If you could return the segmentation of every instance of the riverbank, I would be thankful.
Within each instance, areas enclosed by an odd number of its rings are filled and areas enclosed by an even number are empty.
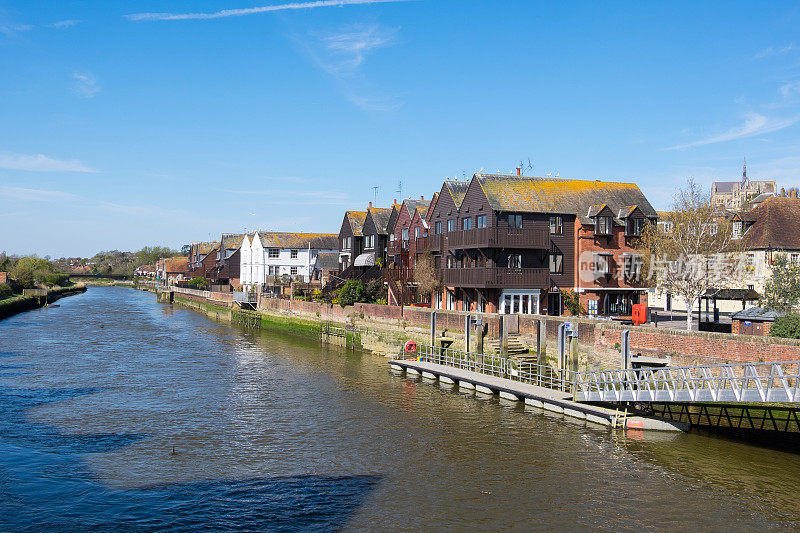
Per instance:
[[[85,285],[79,285],[72,287],[57,288],[48,291],[47,296],[17,296],[0,301],[0,320],[23,312],[40,308],[63,297],[69,296],[86,292],[87,289]]]

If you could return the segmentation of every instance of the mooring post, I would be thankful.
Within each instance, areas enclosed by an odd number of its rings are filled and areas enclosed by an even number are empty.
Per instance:
[[[621,349],[621,368],[626,371],[630,366],[630,349],[629,342],[630,330],[623,330],[621,334],[620,351]]]
[[[558,330],[558,360],[560,380],[562,389],[563,391],[564,385],[566,362],[566,337],[567,323],[560,323]]]
[[[465,352],[470,352],[470,334],[471,318],[469,314],[465,316],[464,328],[465,344]]]
[[[436,325],[436,311],[431,309],[430,316],[430,343],[431,347],[435,347]]]
[[[501,315],[500,325],[501,327],[501,356],[505,364],[504,366],[507,370],[508,364],[508,324],[506,323],[507,315]]]

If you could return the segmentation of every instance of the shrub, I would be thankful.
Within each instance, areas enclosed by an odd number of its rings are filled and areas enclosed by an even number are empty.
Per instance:
[[[188,283],[189,286],[198,289],[202,290],[207,288],[207,282],[205,278],[201,277],[193,277]]]
[[[795,313],[791,313],[776,319],[770,330],[770,335],[774,337],[790,338],[795,339],[800,339],[800,314]]]
[[[364,296],[365,288],[363,284],[360,280],[348,280],[338,292],[337,299],[340,306],[343,307],[362,301]]]
[[[585,315],[586,311],[580,304],[579,296],[575,292],[571,291],[562,291],[562,298],[566,309],[569,310],[570,314],[574,316]]]
[[[10,298],[13,294],[13,292],[11,288],[8,284],[4,283],[0,283],[0,299]]]

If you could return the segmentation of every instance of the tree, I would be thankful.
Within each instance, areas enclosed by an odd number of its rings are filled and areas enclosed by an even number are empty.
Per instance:
[[[440,289],[441,285],[436,269],[433,255],[428,250],[419,256],[415,264],[414,273],[414,281],[417,283],[419,294],[430,294]]]
[[[205,289],[207,286],[207,282],[206,278],[202,277],[193,277],[188,283],[188,285],[197,289]]]
[[[774,310],[789,313],[800,304],[800,269],[791,266],[787,258],[784,254],[775,254],[772,265],[772,274],[765,284],[764,293],[760,302],[763,307]]]
[[[692,312],[707,289],[728,288],[738,276],[742,265],[735,252],[739,249],[736,241],[732,241],[732,224],[726,219],[717,217],[716,211],[709,198],[692,179],[688,179],[685,186],[676,194],[672,212],[665,219],[666,224],[662,226],[650,225],[644,231],[640,246],[646,252],[643,256],[643,271],[650,283],[660,290],[667,291],[684,299],[687,306],[687,330],[692,330]]]
[[[338,302],[343,307],[362,301],[364,294],[365,288],[363,284],[360,280],[355,280],[351,279],[346,282],[339,291],[338,296]]]
[[[771,336],[776,337],[800,339],[800,316],[796,313],[791,313],[777,318],[772,325],[770,331]]]

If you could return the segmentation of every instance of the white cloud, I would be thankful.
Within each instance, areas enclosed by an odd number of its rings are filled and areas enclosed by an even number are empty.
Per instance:
[[[81,98],[92,98],[99,94],[102,88],[97,83],[96,79],[92,74],[84,73],[74,72],[72,76],[73,82],[72,88],[74,93]]]
[[[30,31],[34,27],[31,25],[9,24],[0,23],[0,34],[4,35],[7,37],[12,37],[21,32]]]
[[[0,198],[25,201],[52,202],[58,201],[73,200],[78,198],[75,194],[60,191],[50,190],[44,190],[10,186],[0,186]]]
[[[136,21],[192,20],[197,19],[205,20],[249,15],[280,11],[309,9],[321,7],[340,7],[344,6],[400,2],[409,0],[318,0],[307,2],[294,2],[285,4],[237,9],[229,9],[207,13],[140,13],[125,15],[129,20]]]
[[[795,95],[800,94],[800,81],[793,81],[785,84],[780,87],[780,91],[783,97],[787,99]]]
[[[322,37],[322,42],[329,59],[323,63],[323,67],[330,72],[337,75],[352,75],[363,62],[367,54],[378,48],[391,45],[394,41],[398,30],[393,28],[384,28],[377,25],[363,27],[359,26],[343,32]]]
[[[755,113],[747,113],[744,124],[733,128],[723,133],[689,143],[666,148],[666,150],[682,150],[693,147],[747,138],[774,132],[784,129],[793,125],[799,121],[800,117],[782,118],[771,118]]]
[[[248,195],[271,196],[276,201],[285,201],[292,198],[321,199],[322,200],[345,200],[351,198],[348,194],[340,191],[310,190],[305,189],[291,190],[270,189],[266,190],[228,190],[222,191],[227,193]]]
[[[80,172],[93,173],[98,171],[88,167],[76,159],[68,160],[60,160],[51,158],[42,154],[32,155],[8,153],[0,153],[0,169],[29,171],[40,172]]]
[[[55,22],[48,25],[49,27],[60,28],[68,28],[76,25],[82,21],[69,18],[68,20],[63,20]]]
[[[780,55],[790,52],[796,48],[793,44],[782,47],[775,47],[771,46],[758,52],[754,55],[754,59],[762,59],[768,57]]]

